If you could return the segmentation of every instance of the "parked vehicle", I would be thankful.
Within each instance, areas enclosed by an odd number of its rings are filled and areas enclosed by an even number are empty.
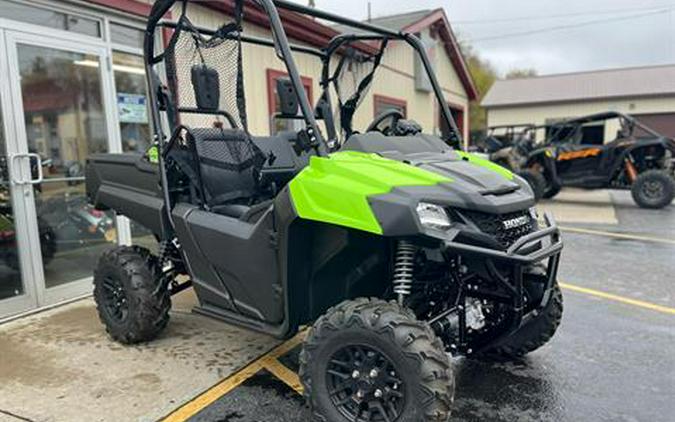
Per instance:
[[[489,127],[486,136],[482,141],[481,152],[486,155],[487,159],[508,169],[515,172],[529,183],[533,191],[536,202],[543,197],[546,186],[546,181],[544,175],[534,169],[530,169],[526,166],[529,155],[535,147],[536,139],[536,132],[539,128],[533,125],[505,125]]]
[[[523,167],[541,174],[545,178],[544,198],[552,198],[565,186],[593,189],[630,189],[634,200],[642,208],[661,208],[670,204],[675,196],[675,141],[658,133],[627,114],[615,112],[607,112],[559,122],[548,127],[546,140],[528,153]],[[610,142],[598,145],[582,144],[583,128],[591,123],[616,121],[619,127],[615,139]]]
[[[6,157],[0,157],[0,261],[13,270],[19,271],[20,267],[14,213],[11,200],[9,186],[9,176]],[[51,226],[39,215],[37,221],[41,247],[43,265],[47,265],[53,258],[57,249],[55,232]]]
[[[159,21],[176,0],[158,0],[152,8],[146,32],[145,53],[158,163],[123,153],[91,155],[86,168],[87,195],[98,209],[113,209],[151,230],[161,242],[158,256],[141,247],[120,246],[103,253],[94,274],[94,295],[101,319],[112,338],[125,344],[154,339],[168,323],[171,295],[191,285],[179,282],[178,275],[188,275],[200,302],[196,312],[283,338],[294,335],[301,325],[312,324],[300,356],[300,377],[317,421],[446,421],[449,417],[455,392],[449,352],[477,358],[516,359],[542,346],[554,335],[562,316],[562,295],[556,279],[562,245],[558,228],[550,215],[538,222],[532,192],[525,180],[494,164],[448,146],[461,140],[422,42],[415,36],[352,20],[286,1],[256,0],[245,7],[259,7],[270,22],[272,41],[241,33],[242,1],[235,2],[234,20],[213,31],[193,26],[184,10],[176,23]],[[421,133],[421,126],[392,109],[380,114],[361,134],[353,126],[353,117],[390,42],[411,46],[424,67],[447,126],[453,129],[445,140]],[[301,120],[304,129],[261,137],[248,133],[243,81],[241,45],[245,42],[274,48],[290,76],[276,85],[282,110],[275,118]],[[353,31],[336,36],[322,49],[289,44],[276,7],[347,26]],[[315,107],[309,103],[293,55],[308,54],[323,62],[320,84],[324,90]],[[160,28],[173,30],[166,50],[156,53],[155,35],[168,33]],[[162,120],[165,116],[172,129],[165,142]],[[155,72],[166,68],[167,88]],[[322,118],[326,136],[316,123]]]
[[[12,210],[4,206],[0,206],[0,261],[13,270],[19,271],[20,267],[14,217]],[[48,265],[54,257],[57,248],[56,243],[56,237],[53,230],[43,219],[38,217],[38,226],[43,265]]]

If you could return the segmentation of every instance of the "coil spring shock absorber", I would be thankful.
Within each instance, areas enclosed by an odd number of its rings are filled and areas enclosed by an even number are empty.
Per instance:
[[[393,274],[393,292],[397,295],[397,299],[400,305],[403,305],[403,302],[406,296],[410,295],[412,288],[414,264],[414,260],[417,247],[409,242],[401,240],[397,244]]]

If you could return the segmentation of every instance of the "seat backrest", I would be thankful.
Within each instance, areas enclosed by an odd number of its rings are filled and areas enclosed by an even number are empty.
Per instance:
[[[194,146],[199,160],[199,171],[207,203],[210,206],[248,199],[255,195],[257,188],[257,176],[265,160],[265,156],[262,152],[251,140],[248,134],[244,130],[215,128],[193,128],[188,131],[190,139]]]

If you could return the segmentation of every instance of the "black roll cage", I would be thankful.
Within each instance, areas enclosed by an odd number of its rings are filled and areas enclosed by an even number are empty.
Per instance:
[[[542,142],[543,144],[554,143],[564,143],[569,139],[578,134],[584,125],[595,122],[602,122],[617,119],[622,130],[626,129],[631,137],[635,132],[637,127],[646,133],[657,138],[662,138],[663,135],[643,124],[632,116],[621,112],[610,111],[592,114],[576,118],[562,120],[551,124],[538,126],[530,125],[524,129],[522,133],[540,130],[548,130],[549,132]],[[559,139],[560,134],[565,130],[572,130],[571,134]]]
[[[462,136],[451,113],[423,44],[419,38],[413,34],[392,30],[365,22],[361,22],[284,0],[248,0],[259,7],[267,14],[272,35],[272,40],[243,34],[239,31],[227,35],[227,37],[237,38],[243,42],[274,48],[279,59],[285,63],[288,76],[296,92],[301,114],[306,126],[306,132],[312,146],[318,156],[327,156],[330,150],[329,143],[325,140],[316,120],[314,109],[310,104],[292,53],[297,52],[311,55],[320,59],[324,63],[321,84],[324,94],[318,98],[324,98],[330,108],[330,82],[327,77],[331,57],[346,43],[352,41],[378,41],[385,43],[390,40],[400,40],[406,42],[418,54],[430,82],[443,118],[451,130],[448,142],[458,146],[462,145]],[[164,131],[160,115],[160,103],[161,81],[155,76],[154,66],[163,60],[162,54],[155,56],[155,42],[158,28],[177,28],[175,23],[162,20],[166,13],[177,3],[183,3],[183,12],[189,0],[156,0],[150,11],[144,37],[144,58],[154,134],[153,143],[158,149],[158,164],[167,217],[164,231],[173,231],[173,223],[170,211],[170,201],[167,177],[164,161],[165,145],[167,137]],[[278,8],[324,20],[366,32],[365,34],[346,33],[337,35],[322,49],[297,45],[289,43],[278,12]],[[236,13],[242,11],[245,0],[234,0]],[[201,34],[213,35],[217,31],[196,27]],[[178,109],[179,112],[194,113],[198,110]],[[230,116],[224,115],[228,120],[232,121]]]

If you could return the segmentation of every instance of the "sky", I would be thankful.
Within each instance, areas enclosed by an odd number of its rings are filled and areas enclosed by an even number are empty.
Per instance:
[[[373,17],[426,9],[444,8],[455,33],[459,39],[471,44],[481,57],[490,61],[501,75],[513,69],[532,68],[540,74],[552,74],[612,68],[675,64],[675,0],[415,0],[370,0]],[[317,8],[359,19],[367,18],[367,0],[315,0]],[[293,0],[299,3],[308,3],[300,0]]]

